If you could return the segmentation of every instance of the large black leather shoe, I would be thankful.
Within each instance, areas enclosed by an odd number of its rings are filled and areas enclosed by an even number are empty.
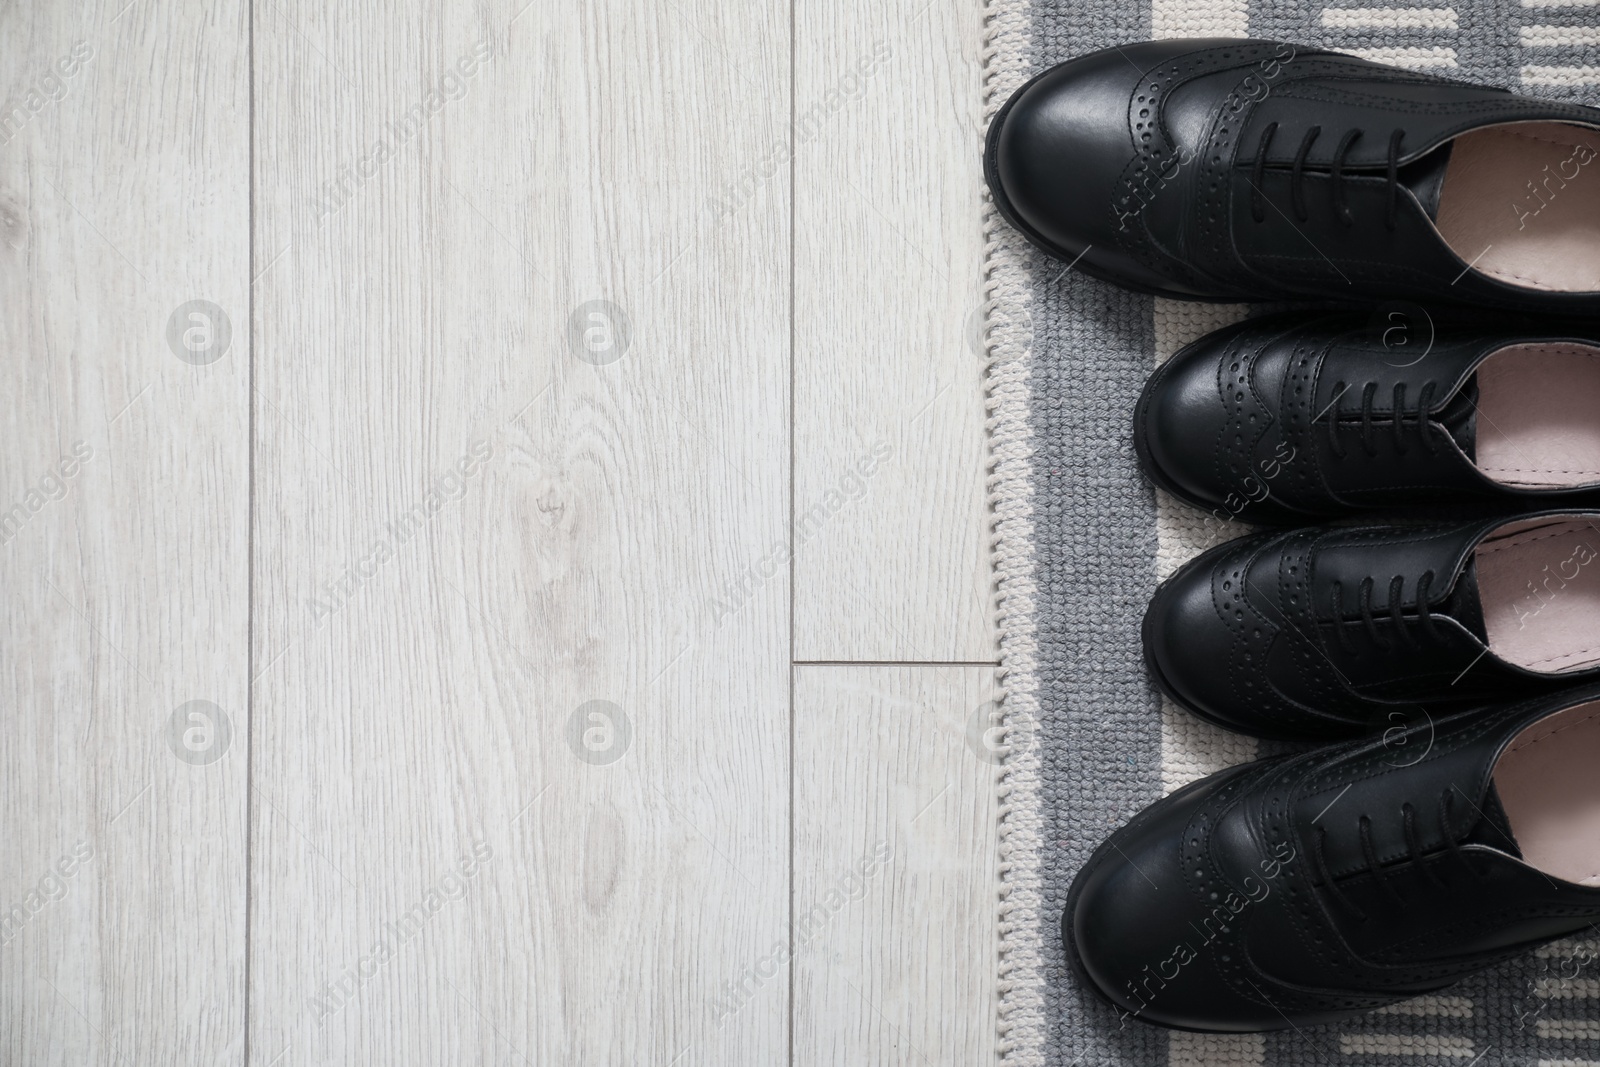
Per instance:
[[[1319,50],[1265,41],[1204,39],[1136,43],[1085,56],[1048,70],[1018,91],[992,123],[984,162],[997,208],[1035,245],[1092,275],[1156,295],[1200,300],[1325,299],[1430,299],[1579,314],[1600,312],[1600,110],[1519,96]]]
[[[1240,539],[1220,546],[1190,562],[1156,589],[1143,623],[1146,662],[1158,687],[1178,703],[1234,731],[1283,740],[1321,740],[1350,737],[1378,727],[1400,727],[1421,715],[1561,688],[1600,675],[1600,513],[1590,510],[1428,525],[1312,528]]]
[[[1141,464],[1152,481],[1221,521],[1301,524],[1360,509],[1477,503],[1527,509],[1600,503],[1600,329],[1434,316],[1416,307],[1381,310],[1373,316],[1330,315],[1264,318],[1213,333],[1187,347],[1154,373],[1135,411],[1135,445]]]
[[[1515,706],[1461,713],[1404,732],[1230,769],[1180,790],[1144,811],[1094,853],[1070,890],[1062,930],[1068,954],[1092,988],[1129,1018],[1180,1029],[1221,1032],[1265,1031],[1335,1021],[1446,987],[1464,976],[1588,927],[1600,916],[1600,692],[1592,687]]]

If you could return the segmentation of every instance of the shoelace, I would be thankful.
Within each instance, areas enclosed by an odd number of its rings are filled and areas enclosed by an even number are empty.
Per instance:
[[[1346,225],[1353,224],[1354,218],[1346,203],[1343,174],[1350,149],[1363,134],[1361,129],[1352,129],[1343,136],[1335,152],[1330,171],[1331,185],[1336,216]],[[1312,126],[1305,133],[1293,164],[1291,174],[1291,203],[1297,218],[1302,224],[1309,219],[1303,189],[1305,164],[1311,148],[1321,133],[1321,126]],[[1389,143],[1387,169],[1388,200],[1385,217],[1385,227],[1392,232],[1396,228],[1400,186],[1398,170],[1404,131],[1396,129],[1392,132]],[[1269,149],[1278,129],[1277,122],[1268,125],[1263,132],[1253,167],[1252,212],[1255,223],[1265,222],[1263,183]]]
[[[1367,915],[1336,882],[1326,860],[1326,829],[1318,825],[1312,856],[1320,884],[1360,921],[1365,923]],[[1401,808],[1402,829],[1408,850],[1402,862],[1415,862],[1431,883],[1440,888],[1446,888],[1447,884],[1432,867],[1422,862],[1425,857],[1416,825],[1416,814],[1411,804],[1405,803]],[[1404,905],[1405,899],[1393,885],[1378,858],[1371,834],[1371,820],[1365,815],[1361,815],[1358,826],[1365,871],[1370,871],[1379,885],[1398,903]],[[1438,812],[1439,823],[1448,850],[1475,878],[1482,875],[1465,856],[1454,831],[1453,819],[1454,787],[1449,787],[1441,794]]]
[[[1383,648],[1394,648],[1397,642],[1385,641],[1377,625],[1377,615],[1373,609],[1374,578],[1366,577],[1359,583],[1358,610],[1373,642]],[[1402,624],[1410,620],[1404,613],[1403,595],[1404,577],[1396,574],[1390,581],[1386,611],[1393,623],[1393,632],[1411,644],[1417,643],[1410,630]],[[1416,582],[1417,621],[1430,638],[1437,633],[1430,601],[1430,587],[1436,575],[1429,569]],[[1346,651],[1355,652],[1356,648],[1344,624],[1344,595],[1342,581],[1334,580],[1331,587],[1331,599],[1338,637]]]
[[[1392,425],[1395,450],[1403,456],[1408,450],[1405,433],[1408,425],[1415,428],[1428,452],[1436,455],[1439,446],[1435,436],[1428,432],[1428,417],[1436,390],[1436,382],[1429,381],[1419,390],[1417,407],[1414,414],[1406,410],[1405,401],[1406,386],[1402,383],[1395,383],[1392,396]],[[1373,436],[1374,411],[1373,406],[1378,386],[1376,382],[1368,381],[1363,389],[1360,407],[1362,447],[1368,456],[1375,456],[1377,451]],[[1336,385],[1336,394],[1329,411],[1328,432],[1330,449],[1335,458],[1343,459],[1347,453],[1340,433],[1341,401],[1348,388],[1341,380]]]

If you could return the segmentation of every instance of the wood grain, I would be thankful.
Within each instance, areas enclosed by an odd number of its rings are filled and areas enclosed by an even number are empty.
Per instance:
[[[983,247],[981,227],[981,4],[909,0],[795,0],[795,331],[796,647],[799,660],[993,661],[996,657],[987,537],[980,289]]]
[[[244,1051],[245,983],[249,445],[248,77],[245,12],[238,3],[187,1],[125,7],[121,2],[6,5],[0,12],[0,394],[5,459],[0,477],[0,708],[0,835],[7,853],[0,874],[0,1063],[33,1065],[239,1062]],[[178,348],[168,346],[168,319],[190,300],[210,301],[201,322],[182,317]],[[173,714],[193,700],[218,709],[169,731]]]
[[[971,330],[978,289],[978,6],[584,1],[578,4],[220,4],[111,2],[0,11],[0,330],[7,457],[0,490],[5,726],[0,732],[0,1062],[703,1064],[986,1061],[993,1042],[993,771],[967,743],[971,719],[995,689],[986,667],[800,667],[791,707],[791,659],[992,659],[983,538],[981,368]],[[774,957],[846,868],[884,843],[893,858],[788,960]],[[790,15],[800,28],[799,103],[790,104]]]
[[[337,10],[303,0],[264,0],[256,6],[258,358],[255,842],[252,1050],[255,1061],[409,1063],[776,1064],[787,1058],[787,977],[775,973],[738,1012],[718,1012],[722,989],[785,928],[788,904],[788,576],[770,557],[784,543],[788,510],[788,174],[764,163],[788,122],[788,7],[769,0],[732,6],[703,0],[481,6],[367,2]],[[584,304],[603,299],[624,310],[591,320]]]
[[[795,674],[795,1064],[985,1064],[995,1062],[997,936],[994,765],[984,736],[997,686],[992,667],[802,667]]]

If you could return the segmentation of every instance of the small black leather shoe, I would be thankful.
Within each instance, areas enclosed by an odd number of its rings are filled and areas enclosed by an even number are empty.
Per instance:
[[[1135,446],[1142,465],[1153,482],[1222,521],[1301,524],[1366,508],[1478,504],[1519,508],[1600,505],[1600,328],[1534,326],[1433,315],[1415,306],[1360,316],[1273,317],[1221,330],[1191,344],[1154,373],[1135,411]]]
[[[1174,1028],[1219,1032],[1263,1031],[1331,1022],[1441,989],[1469,974],[1588,927],[1600,917],[1600,692],[1591,687],[1516,706],[1460,713],[1404,732],[1229,769],[1182,789],[1144,811],[1097,850],[1073,883],[1062,924],[1066,949],[1087,984],[1129,1018]]]
[[[1092,275],[1155,295],[1201,300],[1330,299],[1438,300],[1587,315],[1600,312],[1600,110],[1532,98],[1386,66],[1342,54],[1265,41],[1200,39],[1135,43],[1085,56],[1046,71],[1017,92],[991,124],[985,158],[986,176],[998,208],[1034,245]]]
[[[1419,716],[1558,689],[1600,675],[1600,512],[1549,512],[1510,520],[1501,518],[1431,525],[1312,528],[1235,540],[1197,557],[1157,588],[1143,622],[1145,658],[1157,686],[1179,704],[1237,732],[1288,740],[1324,740],[1354,736],[1377,727],[1398,727]]]

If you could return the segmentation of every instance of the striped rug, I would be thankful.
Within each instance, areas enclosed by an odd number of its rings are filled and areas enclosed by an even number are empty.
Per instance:
[[[1536,1067],[1600,1067],[1600,940],[1572,940],[1464,983],[1445,995],[1414,1000],[1349,1024],[1262,1035],[1207,1037],[1126,1024],[1075,985],[1063,958],[1058,926],[1070,879],[1097,843],[1140,808],[1189,780],[1258,755],[1257,743],[1211,727],[1165,703],[1147,683],[1139,652],[1138,622],[1155,583],[1211,544],[1237,534],[1146,485],[1136,468],[1128,430],[1134,402],[1147,374],[1189,340],[1236,319],[1244,310],[1150,299],[1086,278],[1032,251],[992,210],[986,220],[992,503],[1009,751],[1000,776],[1002,853],[1000,1054],[1004,1063],[1066,1067],[1365,1067],[1372,1064]],[[1339,49],[1385,62],[1574,101],[1600,102],[1600,0],[1490,0],[1460,7],[1305,3],[1285,0],[989,0],[986,58],[989,116],[1032,74],[1073,56],[1130,40],[1208,36],[1250,36]]]

